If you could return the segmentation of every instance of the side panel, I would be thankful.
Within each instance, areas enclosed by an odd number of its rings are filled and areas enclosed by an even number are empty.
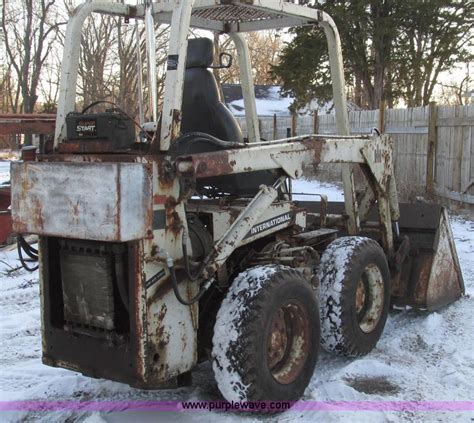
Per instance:
[[[143,320],[145,322],[146,342],[144,354],[145,377],[148,385],[152,386],[177,376],[191,369],[197,361],[198,303],[188,306],[179,303],[172,289],[171,277],[162,257],[167,254],[178,264],[182,259],[182,241],[183,231],[187,224],[183,202],[179,198],[180,189],[179,182],[169,171],[170,167],[166,159],[161,159],[153,163],[154,174],[153,181],[154,200],[153,209],[154,216],[153,227],[153,238],[144,240],[143,268],[145,283],[145,290],[143,299],[146,316]],[[188,281],[185,275],[177,269],[179,287],[182,297],[190,299],[196,295],[199,287],[195,282]]]

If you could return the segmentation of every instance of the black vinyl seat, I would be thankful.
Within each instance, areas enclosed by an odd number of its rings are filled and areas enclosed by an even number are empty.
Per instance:
[[[203,153],[235,148],[244,141],[239,125],[230,111],[220,99],[217,83],[212,72],[208,68],[212,65],[214,53],[213,42],[207,38],[188,39],[188,46],[183,95],[181,128],[182,136],[173,143],[172,150],[173,155],[182,155]],[[262,184],[269,185],[275,181],[278,175],[271,171],[258,171],[249,173],[230,175],[201,179],[197,181],[197,193],[212,197],[226,195],[241,197],[254,196]]]
[[[188,45],[183,95],[181,130],[183,134],[191,132],[202,132],[224,141],[243,142],[243,137],[239,126],[229,109],[221,102],[217,83],[212,72],[208,68],[213,64],[214,48],[212,40],[205,38],[198,38],[188,40]]]

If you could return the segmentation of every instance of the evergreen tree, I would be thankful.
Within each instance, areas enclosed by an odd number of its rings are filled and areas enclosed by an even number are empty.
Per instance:
[[[377,108],[381,99],[387,100],[390,106],[401,97],[411,106],[428,104],[440,72],[450,68],[455,62],[469,60],[469,46],[472,41],[472,30],[474,3],[461,0],[326,0],[319,8],[331,15],[339,29],[343,51],[346,80],[351,99],[361,107]],[[294,37],[282,51],[280,63],[273,67],[274,75],[280,80],[284,92],[296,98],[294,106],[298,107],[315,98],[323,102],[331,98],[332,94],[329,71],[326,40],[321,29],[316,26],[291,29]]]

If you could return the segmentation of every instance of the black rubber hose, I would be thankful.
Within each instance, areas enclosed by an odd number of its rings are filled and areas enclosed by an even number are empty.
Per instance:
[[[125,281],[123,269],[123,264],[121,258],[122,258],[120,254],[116,254],[115,257],[115,265],[114,263],[116,280],[120,298],[127,312],[129,312],[129,296],[126,289],[125,285]]]
[[[178,284],[175,271],[174,266],[169,266],[168,268],[170,272],[172,285],[173,290],[177,299],[181,304],[189,306],[192,305],[200,300],[211,284],[209,283],[203,286],[195,297],[188,301],[188,300],[183,299],[180,293],[178,288]]]
[[[208,257],[205,258],[199,268],[195,275],[193,274],[190,268],[189,258],[187,250],[187,234],[185,231],[182,238],[182,246],[183,256],[186,274],[189,279],[190,280],[194,282],[195,281],[199,278],[206,266],[208,261]]]
[[[21,246],[24,251],[32,260],[37,261],[38,259],[38,252],[39,251],[34,248],[24,239],[22,235],[18,234],[18,241],[17,241]]]
[[[24,249],[29,252],[30,252],[30,254],[37,256],[38,254],[38,250],[33,247],[29,244],[28,243],[23,237],[21,237],[21,241],[23,249]]]
[[[30,272],[34,272],[35,271],[39,268],[39,264],[33,267],[29,267],[23,257],[23,256],[22,252],[23,248],[22,244],[27,243],[28,247],[32,248],[24,239],[21,235],[18,235],[18,238],[17,247],[19,259],[24,269]],[[38,257],[32,258],[32,260],[37,261]],[[26,250],[25,253],[26,251],[28,255],[28,253]]]

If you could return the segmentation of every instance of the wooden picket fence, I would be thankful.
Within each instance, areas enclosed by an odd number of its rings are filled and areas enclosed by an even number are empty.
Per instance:
[[[377,128],[393,137],[395,147],[394,152],[395,172],[399,190],[409,196],[422,195],[427,192],[454,201],[474,205],[474,105],[464,106],[440,106],[432,102],[429,106],[403,109],[386,109],[350,112],[349,117],[351,134],[370,134],[373,128]],[[314,133],[325,134],[336,134],[335,116],[330,114],[311,116],[263,116],[259,118],[261,137],[268,140],[282,138],[293,135],[301,135]],[[237,118],[245,135],[246,129],[245,118]]]

